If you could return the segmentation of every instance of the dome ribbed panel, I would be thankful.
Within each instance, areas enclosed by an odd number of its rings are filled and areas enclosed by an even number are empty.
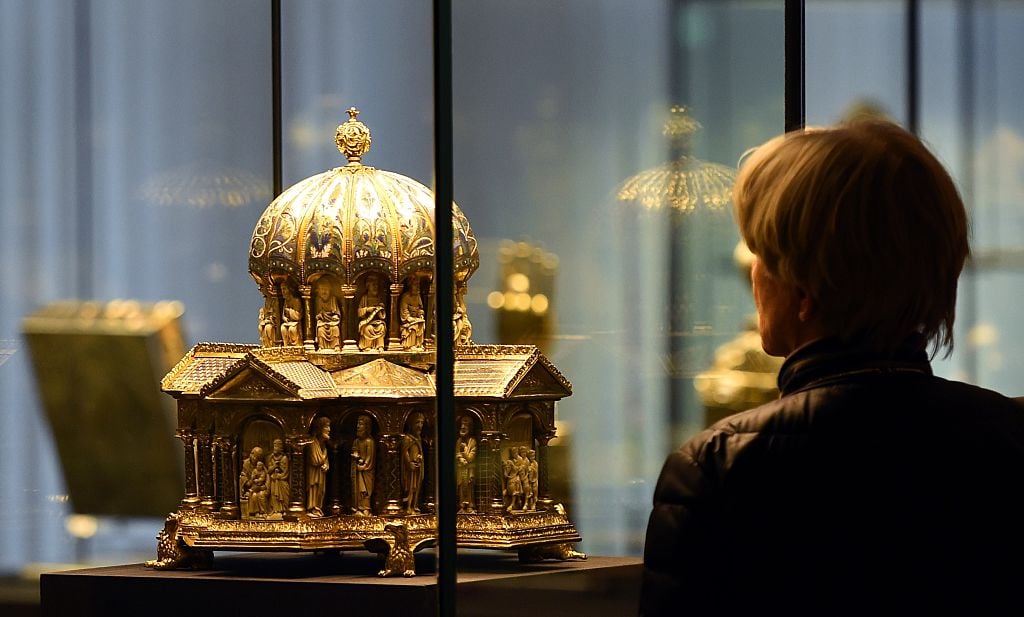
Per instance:
[[[344,228],[345,200],[349,185],[353,180],[353,173],[334,173],[328,181],[318,186],[317,190],[309,195],[306,205],[306,213],[300,226],[300,239],[303,279],[307,280],[314,274],[329,272],[344,278],[347,268],[347,260],[344,255],[345,239]]]

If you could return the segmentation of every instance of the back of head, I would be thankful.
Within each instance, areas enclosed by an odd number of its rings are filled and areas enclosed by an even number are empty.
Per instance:
[[[736,215],[743,239],[771,274],[804,290],[816,303],[825,332],[887,354],[892,352],[914,333],[920,333],[934,348],[951,350],[957,281],[968,252],[966,212],[955,185],[944,167],[915,136],[892,123],[874,120],[784,134],[762,145],[745,161],[737,178],[734,199]]]

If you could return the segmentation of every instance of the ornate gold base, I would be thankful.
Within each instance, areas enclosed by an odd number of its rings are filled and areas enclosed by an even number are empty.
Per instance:
[[[424,514],[398,517],[372,516],[332,516],[291,521],[283,520],[226,520],[210,513],[194,510],[181,510],[168,516],[164,529],[158,535],[158,558],[145,564],[158,569],[211,567],[214,551],[296,551],[369,550],[379,554],[386,560],[380,576],[415,575],[412,556],[415,551],[435,545],[437,524],[435,514]],[[456,515],[457,547],[462,548],[517,550],[521,561],[528,562],[544,559],[585,559],[587,555],[574,551],[571,544],[582,540],[560,505],[552,510],[505,514],[460,513]]]

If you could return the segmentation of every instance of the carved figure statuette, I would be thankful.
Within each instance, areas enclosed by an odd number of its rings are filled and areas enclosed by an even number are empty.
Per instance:
[[[524,467],[526,471],[526,480],[524,488],[525,492],[525,510],[530,511],[536,510],[538,488],[539,472],[539,467],[535,457],[535,451],[531,449],[527,449]]]
[[[295,296],[290,287],[286,283],[280,286],[283,301],[281,331],[282,345],[287,346],[300,346],[302,343],[302,335],[300,327],[301,313],[301,301]]]
[[[459,346],[472,344],[472,325],[469,318],[465,301],[466,285],[459,285],[455,291],[453,321],[454,344]]]
[[[251,448],[249,456],[242,462],[242,469],[239,478],[239,497],[244,501],[243,514],[250,517],[253,513],[252,491],[253,489],[253,478],[256,472],[257,465],[261,463],[263,459],[263,449],[258,446]]]
[[[366,292],[360,300],[357,316],[359,320],[358,327],[359,336],[358,347],[360,351],[373,350],[378,351],[384,349],[386,332],[385,311],[384,301],[380,296],[380,281],[377,275],[372,274],[367,277],[366,286]]]
[[[472,422],[469,417],[465,416],[460,419],[458,437],[456,441],[456,466],[457,492],[459,500],[459,513],[471,513],[475,512],[474,488],[475,484],[475,460],[477,452],[477,441],[471,434]]]
[[[256,518],[263,518],[270,512],[269,505],[269,483],[268,474],[264,462],[261,461],[257,463],[250,477],[250,485],[251,485],[248,504],[250,516]]]
[[[401,448],[403,501],[406,505],[406,512],[410,514],[419,514],[419,495],[424,475],[424,461],[421,435],[424,422],[423,414],[419,412],[413,412],[409,427],[410,432],[403,437]]]
[[[307,512],[311,517],[322,517],[326,483],[326,475],[329,468],[327,443],[330,437],[330,420],[325,417],[319,417],[316,423],[316,433],[313,440],[307,448],[306,464]]]
[[[425,314],[420,293],[420,283],[418,277],[412,277],[409,283],[409,289],[403,293],[400,299],[400,311],[402,348],[406,350],[424,350],[424,342]]]
[[[509,457],[503,463],[503,473],[505,481],[505,488],[504,493],[508,502],[507,510],[510,514],[513,510],[522,510],[525,503],[525,490],[523,484],[523,475],[521,471],[524,464],[517,447],[513,447],[509,449]]]
[[[281,439],[274,439],[272,452],[267,458],[267,464],[269,473],[270,495],[270,512],[284,514],[288,507],[290,486],[289,479],[289,462],[287,454],[283,450],[283,443]]]
[[[264,308],[260,308],[259,313],[259,334],[262,347],[271,347],[275,345],[274,321],[272,315]]]
[[[366,415],[362,415],[357,418],[356,431],[356,436],[353,442],[351,454],[352,459],[351,468],[351,473],[353,497],[353,506],[356,515],[369,516],[372,512],[372,496],[374,487],[375,443],[371,433],[371,418]]]
[[[330,280],[322,278],[317,281],[314,313],[316,318],[316,336],[317,348],[322,351],[327,350],[341,350],[340,326],[342,318],[337,300],[332,291]]]

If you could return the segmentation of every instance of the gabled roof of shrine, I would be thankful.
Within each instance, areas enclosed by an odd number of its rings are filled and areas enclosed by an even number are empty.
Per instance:
[[[191,349],[163,380],[160,387],[173,396],[190,395],[235,398],[257,397],[263,399],[408,398],[433,397],[436,390],[433,367],[422,363],[422,355],[406,357],[401,352],[380,354],[361,363],[329,364],[321,356],[296,347],[282,348],[264,348],[254,345],[200,343]],[[454,375],[456,398],[520,399],[525,398],[559,399],[571,394],[571,384],[535,346],[476,345],[457,348]],[[246,389],[243,383],[259,380],[263,386],[253,383]]]
[[[263,360],[257,353],[252,353],[252,364],[261,369],[299,397],[303,399],[314,398],[336,398],[334,383],[328,373],[305,359],[284,360],[276,362]]]
[[[246,358],[249,352],[259,347],[254,345],[215,343],[202,342],[194,346],[161,381],[161,390],[173,394],[195,394],[202,395],[208,392],[208,386],[221,381],[226,377],[235,373],[246,364]]]
[[[562,398],[571,394],[572,385],[539,350],[535,345],[475,345],[457,348],[454,375],[456,397],[516,398],[534,396]]]

